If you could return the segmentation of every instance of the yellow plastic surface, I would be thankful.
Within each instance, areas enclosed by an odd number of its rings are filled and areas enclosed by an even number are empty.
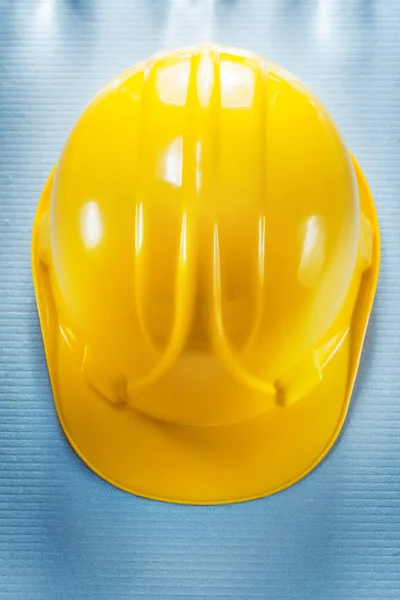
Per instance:
[[[379,262],[379,232],[374,206],[366,181],[323,106],[297,79],[256,55],[208,45],[156,57],[123,73],[95,98],[79,119],[43,192],[35,220],[32,248],[34,281],[54,397],[61,424],[74,449],[94,471],[113,484],[135,494],[170,501],[193,503],[233,502],[272,494],[294,483],[315,467],[335,441],[346,415],[377,281]]]

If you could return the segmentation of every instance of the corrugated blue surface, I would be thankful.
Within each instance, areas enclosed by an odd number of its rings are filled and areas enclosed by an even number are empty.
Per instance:
[[[224,599],[257,600],[400,600],[400,72],[400,5],[398,0],[276,0],[170,0],[0,0],[0,585],[1,600],[21,600]],[[88,470],[73,453],[60,430],[52,401],[31,280],[30,239],[35,207],[47,176],[79,111],[113,75],[157,50],[206,38],[256,50],[300,76],[325,102],[364,169],[376,201],[382,232],[382,265],[378,294],[350,412],[342,437],[323,464],[293,488],[265,500],[224,507],[188,507],[168,505],[136,498],[111,487]]]

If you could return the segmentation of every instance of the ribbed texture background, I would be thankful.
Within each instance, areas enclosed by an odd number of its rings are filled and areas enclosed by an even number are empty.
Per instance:
[[[400,4],[398,0],[191,0],[0,0],[0,600],[120,600],[124,599],[351,600],[400,600]],[[44,183],[80,110],[113,75],[158,50],[205,39],[255,49],[300,77],[323,99],[365,172],[375,198],[382,234],[382,264],[378,291],[350,413],[338,444],[319,468],[294,487],[272,498],[240,505],[204,508],[167,505],[132,497],[103,482],[84,466],[66,442],[57,420],[49,384],[31,278],[30,257],[31,231],[35,208]]]

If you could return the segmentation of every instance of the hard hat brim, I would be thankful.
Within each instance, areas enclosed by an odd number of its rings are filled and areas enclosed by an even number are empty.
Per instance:
[[[59,326],[50,286],[48,266],[41,260],[39,249],[40,230],[43,216],[50,208],[51,175],[44,189],[35,218],[32,249],[33,277],[47,360],[57,413],[65,435],[79,456],[97,474],[114,485],[133,494],[164,501],[194,504],[211,504],[237,502],[263,497],[280,491],[300,480],[320,462],[334,444],[345,420],[360,359],[363,342],[377,283],[379,267],[379,229],[373,201],[363,174],[353,158],[358,185],[361,209],[371,224],[373,249],[371,264],[363,274],[349,333],[324,369],[321,381],[303,398],[289,406],[272,408],[246,421],[229,424],[204,426],[166,422],[146,415],[125,404],[115,405],[99,395],[83,376],[80,365]]]

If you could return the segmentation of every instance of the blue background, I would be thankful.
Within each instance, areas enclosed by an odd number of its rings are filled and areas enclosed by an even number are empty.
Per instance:
[[[246,600],[400,600],[400,70],[400,2],[396,0],[281,0],[277,1],[249,0],[0,0],[0,599],[9,600],[235,599]],[[90,472],[69,447],[58,424],[52,400],[31,279],[30,256],[31,230],[36,204],[48,174],[77,115],[98,89],[118,72],[158,50],[206,39],[255,50],[299,76],[319,95],[332,114],[366,174],[376,202],[382,233],[382,258],[380,282],[350,412],[340,440],[324,462],[299,484],[273,497],[240,505],[213,507],[185,507],[144,500],[115,489]]]

